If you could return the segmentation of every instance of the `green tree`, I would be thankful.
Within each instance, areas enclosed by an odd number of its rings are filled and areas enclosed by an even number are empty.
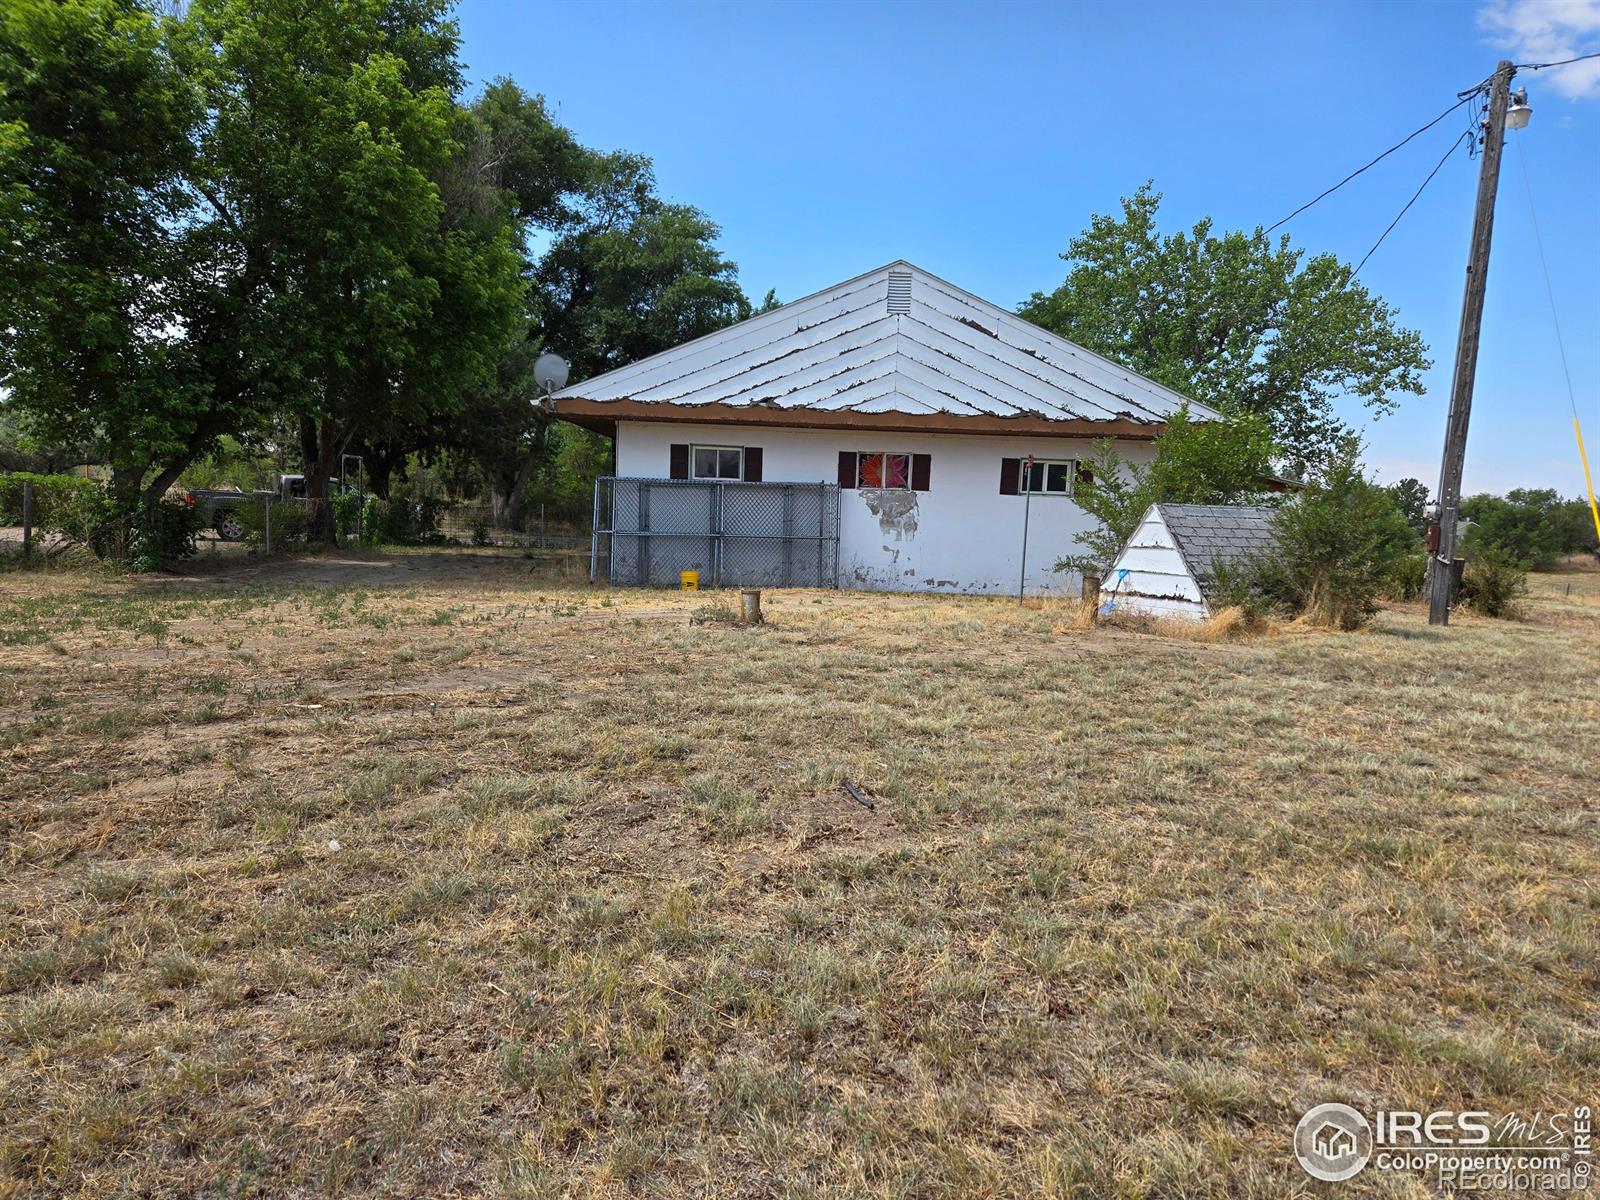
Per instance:
[[[456,28],[441,0],[319,0],[290,9],[246,0],[194,0],[182,30],[209,118],[199,143],[197,187],[239,240],[242,263],[263,262],[271,280],[260,312],[282,357],[273,365],[283,408],[296,416],[316,537],[331,541],[335,526],[323,492],[345,449],[358,435],[384,436],[452,409],[468,383],[488,373],[516,318],[521,291],[510,211],[496,200],[456,186],[474,162],[475,125],[462,119],[454,99],[461,85]]]
[[[1265,417],[1280,448],[1301,465],[1328,456],[1342,428],[1332,406],[1339,395],[1356,395],[1379,415],[1393,410],[1403,394],[1422,394],[1422,372],[1430,366],[1420,334],[1396,325],[1396,311],[1353,281],[1351,269],[1328,253],[1308,257],[1282,236],[1275,241],[1260,230],[1216,234],[1208,218],[1186,233],[1162,234],[1156,221],[1161,196],[1148,184],[1122,202],[1121,217],[1097,215],[1061,256],[1070,266],[1065,282],[1051,293],[1036,293],[1019,308],[1020,315],[1212,406],[1236,405]]]
[[[1147,464],[1131,461],[1122,456],[1110,439],[1098,443],[1087,465],[1090,478],[1078,484],[1073,500],[1098,522],[1095,528],[1076,537],[1085,552],[1061,558],[1055,569],[1101,574],[1109,567],[1152,503],[1230,504],[1258,500],[1268,484],[1275,447],[1265,419],[1251,412],[1239,412],[1222,421],[1194,421],[1185,407],[1172,417],[1154,443],[1155,455]]]
[[[454,100],[461,87],[455,29],[441,0],[311,0],[291,7],[244,0],[194,0],[180,16],[159,20],[134,0],[14,0],[0,25],[0,218],[17,236],[0,239],[0,298],[10,326],[0,344],[0,381],[45,438],[101,444],[117,498],[150,501],[226,435],[254,445],[288,416],[316,501],[351,439],[391,435],[453,409],[470,382],[490,373],[523,305],[513,208],[499,189],[478,184],[477,128]],[[319,505],[321,536],[332,537],[331,514]]]
[[[1463,541],[1467,558],[1489,551],[1526,569],[1551,570],[1559,555],[1581,551],[1594,541],[1592,525],[1587,528],[1572,519],[1573,507],[1580,502],[1565,501],[1552,489],[1511,489],[1504,498],[1482,493],[1465,499],[1461,506],[1461,517],[1472,522]]]
[[[1400,480],[1388,489],[1396,504],[1419,539],[1426,536],[1429,524],[1428,507],[1430,494],[1427,486],[1417,479],[1409,477]]]
[[[458,483],[487,490],[497,525],[517,527],[534,492],[550,504],[547,475],[569,442],[560,437],[532,382],[532,363],[545,348],[565,356],[576,380],[677,344],[741,318],[750,311],[732,266],[715,248],[716,227],[695,210],[659,200],[648,158],[624,152],[600,153],[584,147],[550,117],[544,98],[528,94],[509,79],[491,83],[472,105],[474,165],[455,174],[452,190],[501,196],[514,215],[528,290],[522,319],[497,351],[495,368],[465,389],[459,416],[410,425],[402,436],[366,449],[380,482],[387,468],[414,453],[426,462],[447,454]],[[459,468],[475,462],[480,479],[470,481]]]
[[[198,313],[218,289],[208,281],[225,268],[214,249],[190,234],[192,195],[183,184],[192,156],[190,132],[199,115],[199,97],[163,48],[160,23],[132,0],[9,0],[0,27],[0,229],[0,313],[0,388],[10,392],[6,405],[38,440],[82,445],[111,466],[111,490],[124,509],[160,494],[189,460],[235,418],[234,397],[215,394],[203,374],[205,329]]]

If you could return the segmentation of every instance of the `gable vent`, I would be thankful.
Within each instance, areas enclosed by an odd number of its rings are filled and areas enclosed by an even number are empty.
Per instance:
[[[890,314],[906,314],[910,312],[912,279],[911,273],[891,271],[888,277],[887,310]]]

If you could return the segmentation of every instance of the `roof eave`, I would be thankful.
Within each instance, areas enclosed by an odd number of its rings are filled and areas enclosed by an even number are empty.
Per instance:
[[[1053,419],[1026,415],[1002,416],[979,414],[872,412],[716,404],[678,405],[621,399],[601,401],[569,396],[556,398],[551,405],[556,416],[587,428],[613,433],[617,421],[630,420],[669,423],[732,425],[919,433],[940,433],[1009,436],[1025,435],[1079,438],[1118,438],[1132,440],[1154,440],[1166,426],[1162,421],[1122,418],[1109,420]]]

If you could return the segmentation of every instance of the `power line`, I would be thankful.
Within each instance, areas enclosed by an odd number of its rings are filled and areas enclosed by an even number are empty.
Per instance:
[[[1528,63],[1516,64],[1514,69],[1521,70],[1537,70],[1562,66],[1583,61],[1600,58],[1600,52],[1594,52],[1555,62],[1539,63]]]
[[[1264,233],[1270,233],[1321,201],[1420,135],[1436,125],[1476,96],[1480,89],[1476,88],[1464,94],[1453,104],[1442,113],[1389,148],[1367,163],[1292,212],[1287,216],[1266,229]]]
[[[1516,143],[1534,232],[1562,366],[1574,419],[1578,420],[1578,412],[1560,328],[1557,308],[1542,242],[1531,186],[1531,181],[1520,139],[1513,139]]]
[[[1428,174],[1419,187],[1364,256],[1351,274],[1350,279],[1354,279],[1415,202],[1459,146],[1473,136],[1470,130],[1465,132],[1452,142],[1438,162]]]

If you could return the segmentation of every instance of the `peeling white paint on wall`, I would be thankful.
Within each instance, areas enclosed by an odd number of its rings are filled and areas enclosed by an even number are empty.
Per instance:
[[[671,443],[762,446],[764,482],[835,482],[839,451],[930,454],[930,489],[919,493],[897,489],[846,489],[841,491],[839,575],[843,586],[875,589],[1013,595],[1018,582],[1025,496],[999,494],[1001,457],[1086,458],[1094,448],[1088,439],[947,434],[914,434],[619,421],[616,436],[616,475],[658,479],[667,476]],[[1052,570],[1058,558],[1081,551],[1073,535],[1094,528],[1094,521],[1067,496],[1036,494],[1031,502],[1027,589],[1030,593],[1077,592],[1079,576]],[[1129,442],[1117,446],[1125,457],[1142,463],[1153,455],[1149,442]]]
[[[1195,419],[1216,419],[1217,412],[901,260],[771,311],[559,391],[550,398],[556,414],[616,435],[616,475],[644,479],[687,476],[694,446],[744,447],[746,466],[760,447],[751,483],[829,483],[858,478],[840,454],[909,455],[912,488],[841,487],[839,580],[846,587],[1014,594],[1022,566],[1026,495],[1001,492],[1002,461],[1010,459],[1005,486],[1017,491],[1017,461],[1032,457],[1053,465],[1041,487],[1066,487],[1098,438],[1113,434],[1126,460],[1148,462],[1163,422],[1187,402]],[[1092,519],[1064,491],[1034,493],[1029,517],[1026,590],[1035,593],[1079,588],[1079,577],[1054,571],[1058,559],[1082,551],[1074,536],[1094,527]],[[860,470],[861,479],[900,481],[881,463]],[[923,455],[931,459],[927,488],[920,487]]]

